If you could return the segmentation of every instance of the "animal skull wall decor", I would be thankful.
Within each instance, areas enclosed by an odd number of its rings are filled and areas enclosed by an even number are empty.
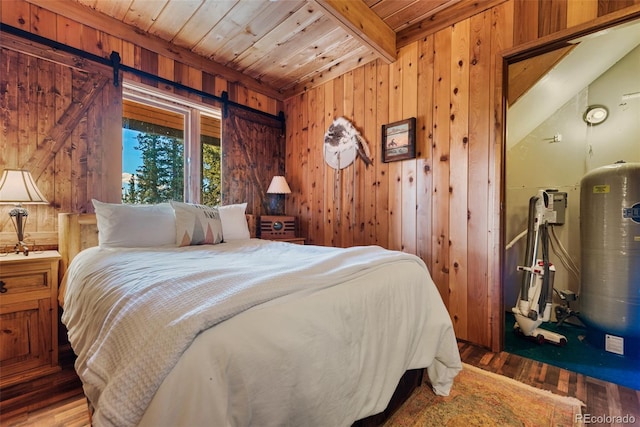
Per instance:
[[[355,159],[358,154],[365,163],[367,167],[372,163],[369,148],[367,143],[350,121],[343,117],[338,117],[332,123],[325,134],[324,141],[324,159],[327,164],[334,169],[338,170],[343,169],[350,165]]]

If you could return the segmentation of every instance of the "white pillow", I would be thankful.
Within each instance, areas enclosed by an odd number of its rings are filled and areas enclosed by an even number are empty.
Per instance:
[[[104,203],[92,198],[97,220],[99,247],[142,247],[175,246],[175,216],[171,205],[167,203],[148,205],[138,205]]]
[[[219,212],[217,208],[203,205],[178,202],[172,201],[171,204],[175,212],[176,224],[174,237],[175,243],[179,246],[185,246],[207,244],[217,244],[221,242],[223,237],[223,230]]]
[[[224,241],[229,242],[229,241],[250,239],[250,233],[245,214],[247,203],[227,205],[218,207],[222,223],[222,228]]]

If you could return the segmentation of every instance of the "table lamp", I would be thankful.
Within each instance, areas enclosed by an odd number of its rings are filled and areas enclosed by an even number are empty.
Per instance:
[[[267,194],[276,195],[271,197],[270,204],[270,214],[284,214],[284,204],[281,198],[283,194],[290,194],[291,192],[290,188],[284,176],[274,176],[267,190]]]
[[[24,241],[24,227],[28,216],[28,212],[21,204],[46,204],[48,203],[37,187],[29,171],[14,169],[5,169],[0,179],[0,204],[12,204],[16,206],[9,214],[17,233],[18,241],[15,246],[15,253],[23,252],[25,256],[28,254],[29,249]]]

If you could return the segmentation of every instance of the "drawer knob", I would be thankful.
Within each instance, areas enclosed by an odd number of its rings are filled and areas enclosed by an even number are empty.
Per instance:
[[[7,292],[7,288],[5,288],[5,283],[2,281],[0,281],[0,293],[5,293]]]

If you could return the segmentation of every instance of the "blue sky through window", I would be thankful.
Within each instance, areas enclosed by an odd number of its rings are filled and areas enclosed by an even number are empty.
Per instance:
[[[138,143],[137,141],[137,137],[141,132],[135,130],[123,128],[122,133],[123,148],[122,159],[122,183],[123,189],[126,189],[131,175],[135,174],[137,168],[142,166],[141,152],[135,149]]]
[[[137,144],[137,137],[141,132],[129,129],[123,129],[123,172],[131,173],[131,174],[135,173],[136,169],[142,165],[142,161],[139,150],[134,149]]]

